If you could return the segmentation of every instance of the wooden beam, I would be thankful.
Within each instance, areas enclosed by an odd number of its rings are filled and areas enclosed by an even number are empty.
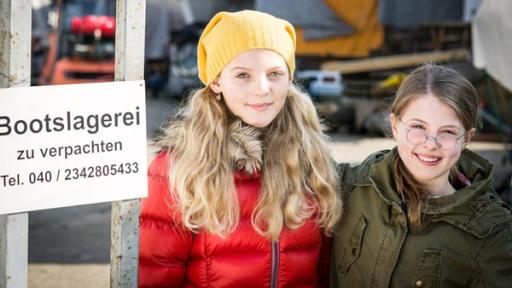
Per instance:
[[[377,57],[353,60],[335,61],[326,62],[321,65],[321,70],[337,71],[343,74],[348,74],[366,72],[384,70],[415,66],[427,62],[432,62],[436,63],[452,61],[462,61],[467,60],[470,56],[468,49],[453,49],[455,50],[438,51],[417,53],[401,55]]]

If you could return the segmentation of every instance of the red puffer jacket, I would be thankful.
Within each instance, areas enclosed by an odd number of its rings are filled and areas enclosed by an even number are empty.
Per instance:
[[[209,233],[203,232],[194,234],[182,226],[179,215],[170,209],[168,204],[171,199],[168,186],[167,154],[162,152],[153,161],[149,169],[149,197],[143,200],[140,218],[139,287],[240,287],[244,288],[257,287],[309,287],[328,286],[328,283],[319,283],[328,280],[329,249],[321,230],[313,219],[307,220],[304,225],[295,230],[283,230],[277,242],[273,242],[257,233],[253,228],[251,222],[251,214],[257,202],[260,185],[259,175],[248,176],[241,172],[236,173],[235,180],[241,211],[241,219],[236,230],[224,239]]]

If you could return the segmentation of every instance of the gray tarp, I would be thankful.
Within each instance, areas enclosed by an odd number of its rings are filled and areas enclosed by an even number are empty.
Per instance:
[[[288,0],[256,0],[256,10],[269,13],[277,17],[285,19],[295,26],[298,26],[303,29],[304,40],[315,40],[332,37],[337,37],[347,35],[355,31],[354,29],[337,16],[322,0],[296,0],[292,1]]]
[[[463,17],[463,0],[416,0],[412,1],[394,0],[380,0],[379,6],[381,22],[386,26],[390,27],[408,29],[413,29],[417,28],[423,24],[444,21],[462,21]]]
[[[511,15],[512,9],[512,1],[496,0],[486,0],[482,2],[472,24],[473,63],[477,68],[484,69],[496,80],[503,86],[510,91],[512,91],[512,19]]]

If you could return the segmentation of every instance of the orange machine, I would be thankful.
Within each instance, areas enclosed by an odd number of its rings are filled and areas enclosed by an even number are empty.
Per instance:
[[[59,14],[59,24],[56,31],[52,32],[49,38],[49,45],[50,47],[46,61],[41,74],[38,80],[38,85],[67,84],[112,81],[114,77],[114,62],[115,18],[111,16],[94,14],[76,15],[76,11],[87,11],[87,9],[66,9],[66,5],[72,5],[74,1],[69,1],[62,4],[57,10]],[[96,9],[89,9],[93,13],[103,10],[105,14],[109,13],[104,9],[98,9],[97,4],[105,1],[83,1],[79,4],[90,3]],[[73,13],[67,11],[75,12],[75,16]]]

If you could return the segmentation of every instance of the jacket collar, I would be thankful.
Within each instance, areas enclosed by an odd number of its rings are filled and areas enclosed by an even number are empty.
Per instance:
[[[492,176],[494,173],[494,167],[490,162],[479,155],[469,150],[465,149],[462,153],[460,158],[457,164],[460,171],[469,178],[472,184],[459,190],[451,195],[439,198],[431,199],[427,202],[423,210],[424,213],[429,214],[436,214],[448,212],[467,203],[467,202],[482,196],[492,189]]]
[[[235,180],[259,177],[261,167],[263,150],[262,139],[261,135],[264,134],[262,130],[246,124],[238,119],[233,119],[228,128],[228,135],[226,143],[226,150],[231,164],[235,173]],[[184,131],[181,119],[176,119],[160,130],[160,134],[156,137],[152,144],[156,146],[159,151],[165,150],[170,151],[175,147],[175,143],[180,143],[184,137]]]
[[[234,120],[229,127],[229,135],[227,144],[229,157],[235,171],[242,171],[247,175],[258,176],[261,169],[263,150],[261,136],[262,130],[246,124],[239,120]]]
[[[494,167],[490,162],[479,155],[467,149],[464,149],[457,164],[460,171],[471,181],[471,185],[457,191],[452,195],[429,200],[424,209],[424,213],[431,214],[441,213],[450,211],[454,208],[462,205],[481,194],[484,194],[492,188],[492,176],[494,172]],[[397,147],[389,151],[380,151],[370,156],[361,166],[367,166],[368,173],[357,173],[360,175],[356,181],[360,185],[374,184],[382,198],[389,203],[394,202],[401,203],[401,199],[397,194],[393,174],[393,169],[398,157]],[[363,176],[368,175],[368,177]]]
[[[492,179],[494,172],[494,167],[490,162],[472,151],[464,149],[457,164],[460,171],[471,181],[471,185],[457,191],[451,195],[434,199],[429,199],[424,205],[422,211],[425,216],[425,222],[437,222],[442,221],[460,228],[478,237],[484,237],[506,225],[510,224],[512,220],[510,209],[492,190]],[[396,186],[393,176],[393,167],[398,156],[397,148],[390,151],[381,151],[374,154],[361,165],[363,170],[367,169],[369,173],[359,173],[354,185],[372,185],[383,200],[390,205],[397,205],[402,206],[402,201],[396,191]]]

